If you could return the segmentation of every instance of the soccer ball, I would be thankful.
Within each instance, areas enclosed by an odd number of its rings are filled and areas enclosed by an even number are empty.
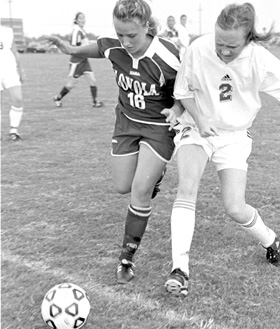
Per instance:
[[[41,311],[44,322],[48,325],[49,328],[56,329],[71,329],[75,328],[78,329],[82,327],[86,322],[90,311],[90,303],[87,295],[85,291],[80,287],[74,284],[70,283],[62,283],[51,288],[46,294],[43,300],[41,307]]]

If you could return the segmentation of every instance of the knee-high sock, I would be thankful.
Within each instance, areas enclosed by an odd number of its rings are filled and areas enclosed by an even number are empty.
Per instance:
[[[68,88],[64,86],[60,92],[58,96],[58,100],[60,100],[70,92],[70,88],[69,90]]]
[[[97,94],[97,87],[95,86],[90,86],[91,93],[93,100],[93,102],[96,102]]]
[[[130,205],[128,209],[125,226],[125,231],[123,243],[123,248],[121,254],[119,258],[120,260],[125,259],[132,261],[132,258],[135,252],[138,248],[141,242],[141,240],[145,232],[148,220],[150,216],[151,212],[151,207],[137,207]]]
[[[9,111],[10,125],[11,129],[10,132],[17,132],[17,128],[18,128],[21,122],[22,117],[23,113],[23,107],[18,108],[14,106],[11,106],[10,113]]]
[[[176,199],[173,206],[171,217],[171,228],[172,250],[172,255],[173,265],[172,270],[179,268],[189,276],[189,253],[193,236],[195,223],[195,202],[181,199]]]
[[[272,245],[274,241],[276,236],[275,232],[266,226],[257,211],[257,210],[252,207],[252,216],[250,220],[245,224],[240,224],[240,226],[252,236],[258,240],[262,245],[262,246],[266,248]]]

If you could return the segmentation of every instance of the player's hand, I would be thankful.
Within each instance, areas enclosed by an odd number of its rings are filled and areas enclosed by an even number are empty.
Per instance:
[[[172,108],[166,108],[162,110],[161,113],[162,114],[166,116],[166,122],[169,122],[170,124],[169,130],[172,130],[175,125],[176,125],[177,121],[177,116],[175,112]]]
[[[204,121],[205,122],[201,122],[197,123],[197,126],[199,130],[201,137],[205,138],[213,136],[219,136],[217,128],[212,124],[208,122]]]
[[[63,40],[56,36],[52,36],[46,35],[44,36],[47,41],[48,44],[50,45],[54,45],[60,49],[63,53],[70,55],[71,53],[71,49],[72,47],[63,41]]]

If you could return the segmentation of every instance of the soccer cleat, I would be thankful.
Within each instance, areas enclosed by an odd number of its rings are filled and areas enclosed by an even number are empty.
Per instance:
[[[13,141],[18,141],[22,140],[22,139],[18,133],[10,133],[9,136],[10,136],[10,140]]]
[[[155,186],[153,191],[151,199],[152,198],[153,200],[160,191],[160,186],[164,176],[166,172],[166,168],[165,168],[161,175],[161,176],[157,182]]]
[[[61,107],[62,105],[61,99],[57,96],[53,96],[55,97],[53,99],[57,107]]]
[[[103,106],[103,103],[100,101],[95,101],[92,105],[93,107],[98,108]]]
[[[275,266],[278,267],[280,266],[280,242],[278,237],[276,237],[274,242],[270,247],[266,248],[267,250],[266,258],[268,259],[269,263],[270,263]]]
[[[134,271],[133,267],[135,267],[135,266],[132,262],[125,259],[122,259],[120,263],[117,268],[117,271],[116,275],[117,281],[119,284],[125,284],[132,280],[134,277]]]
[[[171,273],[168,279],[165,284],[166,291],[173,295],[178,296],[186,297],[188,293],[188,276],[178,268],[175,268]]]

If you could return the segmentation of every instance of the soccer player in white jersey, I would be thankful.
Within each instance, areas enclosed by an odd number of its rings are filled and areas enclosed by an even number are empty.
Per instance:
[[[180,17],[180,24],[176,25],[177,31],[178,29],[179,43],[180,55],[180,59],[182,59],[184,54],[185,54],[186,50],[190,43],[190,37],[187,28],[186,23],[187,25],[187,16],[184,14],[183,13]]]
[[[71,47],[55,37],[48,37],[49,41],[55,44],[66,53],[87,57],[102,58],[107,58],[111,61],[119,91],[118,103],[116,107],[116,118],[112,141],[112,163],[114,180],[117,192],[122,194],[131,193],[130,200],[126,216],[125,229],[122,249],[117,268],[117,282],[123,284],[129,282],[134,276],[133,258],[144,234],[151,211],[151,200],[156,194],[158,186],[167,163],[171,160],[174,148],[174,130],[169,130],[170,124],[165,120],[172,121],[181,111],[180,101],[174,101],[173,95],[175,79],[179,65],[179,52],[175,45],[169,41],[156,36],[157,30],[156,22],[152,15],[150,6],[143,0],[118,0],[113,11],[113,21],[117,36],[99,38],[96,44],[80,47]]]
[[[218,17],[215,27],[215,33],[202,36],[193,42],[188,49],[184,57],[176,79],[174,95],[176,99],[180,100],[186,110],[178,120],[180,124],[174,127],[178,133],[175,138],[179,183],[178,189],[171,216],[172,248],[173,269],[166,283],[166,290],[175,295],[187,296],[188,290],[189,266],[189,253],[195,225],[195,211],[198,187],[206,165],[208,161],[212,161],[216,166],[221,185],[221,191],[223,204],[226,214],[257,240],[266,250],[266,256],[269,263],[278,266],[280,261],[279,250],[279,240],[275,232],[265,225],[257,210],[246,203],[245,196],[247,169],[247,160],[251,152],[252,138],[248,131],[261,107],[259,92],[263,91],[280,101],[280,61],[257,42],[268,40],[271,36],[271,31],[265,35],[257,34],[255,27],[255,9],[250,3],[239,5],[230,5],[224,8]]]
[[[95,76],[93,72],[90,64],[87,58],[81,58],[77,56],[72,55],[70,59],[70,65],[68,77],[67,82],[58,95],[54,96],[54,101],[57,107],[62,107],[62,98],[66,96],[70,91],[70,90],[74,88],[78,81],[78,78],[84,75],[86,78],[90,86],[90,90],[92,97],[93,102],[92,105],[94,107],[100,107],[104,104],[97,100],[97,85]],[[73,46],[78,46],[88,44],[89,42],[87,35],[84,29],[85,21],[85,16],[82,12],[78,12],[75,17],[74,22],[74,26],[71,35],[71,40],[70,44]]]
[[[18,129],[22,119],[23,111],[23,102],[22,89],[23,73],[21,67],[20,59],[16,47],[14,40],[14,36],[12,28],[0,26],[0,91],[7,90],[10,96],[11,100],[11,106],[9,114],[10,122],[10,139],[13,141],[19,141],[21,138],[18,132]]]

